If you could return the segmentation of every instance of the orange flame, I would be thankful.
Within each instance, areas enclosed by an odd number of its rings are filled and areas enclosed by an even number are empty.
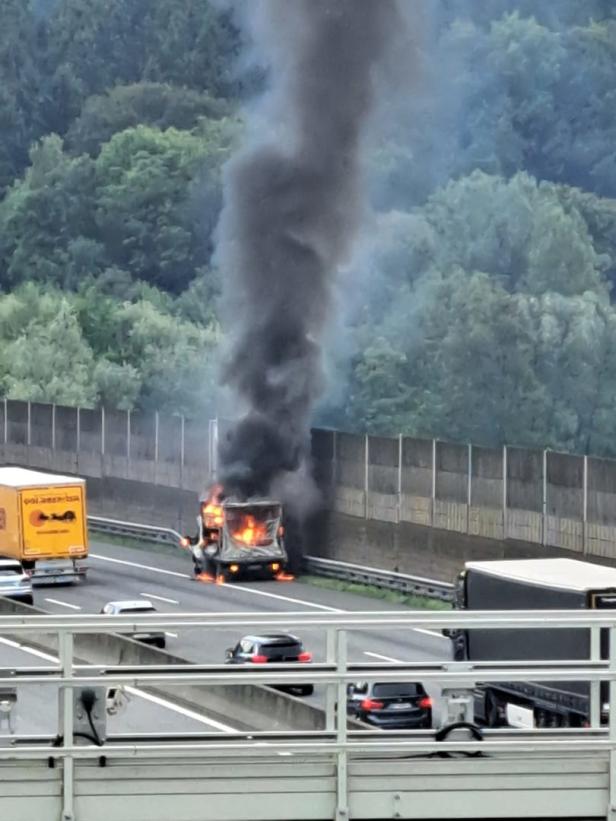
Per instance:
[[[214,583],[215,579],[214,578],[211,574],[203,572],[197,575],[196,578],[199,582],[206,583]]]
[[[214,485],[210,490],[206,501],[202,506],[202,516],[205,527],[211,529],[221,528],[223,524],[223,514],[222,503],[223,489],[222,485]]]
[[[219,574],[218,576],[217,574],[215,581],[216,585],[224,585],[225,583],[225,578],[223,574]]]
[[[282,570],[280,573],[276,574],[275,579],[276,581],[285,582],[295,581],[295,576],[291,574],[286,573]]]
[[[254,516],[249,515],[244,518],[244,527],[238,530],[233,533],[233,538],[247,545],[253,546],[267,540],[268,538],[267,526],[263,523],[257,523]]]

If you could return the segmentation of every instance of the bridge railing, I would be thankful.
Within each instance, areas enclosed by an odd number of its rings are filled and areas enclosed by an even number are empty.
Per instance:
[[[0,688],[55,685],[61,691],[62,715],[58,738],[36,740],[14,735],[1,737],[0,761],[62,761],[64,819],[73,819],[76,788],[75,764],[82,759],[159,760],[230,758],[254,762],[277,755],[301,755],[303,759],[333,762],[336,772],[336,819],[345,819],[350,797],[349,766],[358,760],[388,761],[390,756],[431,759],[431,755],[481,753],[476,766],[479,772],[485,757],[539,755],[604,754],[612,785],[616,785],[616,714],[609,706],[616,705],[616,612],[577,611],[439,611],[303,613],[191,613],[111,616],[91,615],[3,616],[0,620],[0,635],[18,638],[23,647],[47,634],[57,636],[59,652],[45,668],[0,668]],[[600,682],[609,682],[608,724],[576,729],[485,732],[483,739],[468,740],[452,737],[441,741],[429,730],[388,732],[348,728],[347,717],[347,685],[358,680],[383,683],[414,681],[445,690],[470,690],[480,682],[589,682],[597,697]],[[175,736],[170,740],[153,733],[134,740],[110,736],[85,746],[75,743],[76,693],[82,693],[89,688],[214,686],[306,684],[325,685],[325,726],[322,731],[289,733],[238,732],[216,737]],[[264,630],[323,631],[326,637],[324,658],[310,665],[269,664],[238,667],[213,664],[84,665],[74,657],[75,638],[91,634],[128,634],[148,630],[182,630],[254,632]],[[587,659],[485,662],[452,662],[447,641],[442,643],[442,660],[389,663],[359,663],[349,658],[349,638],[362,639],[367,633],[387,635],[392,631],[493,630],[587,630],[594,636]],[[608,631],[608,657],[597,658],[601,631]]]

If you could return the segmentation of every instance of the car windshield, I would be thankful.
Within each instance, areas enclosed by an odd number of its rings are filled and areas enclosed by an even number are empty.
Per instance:
[[[416,696],[423,693],[423,688],[421,684],[411,683],[388,683],[384,684],[375,684],[373,688],[373,697],[389,698]]]

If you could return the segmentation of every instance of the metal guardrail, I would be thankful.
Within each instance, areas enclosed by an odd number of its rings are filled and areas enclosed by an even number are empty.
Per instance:
[[[88,516],[88,524],[90,529],[111,535],[128,537],[142,541],[172,544],[177,545],[182,536],[176,531],[170,528],[166,528],[94,516]]]
[[[376,588],[449,602],[453,600],[454,585],[441,581],[338,561],[311,556],[304,556],[304,567],[308,572],[321,576],[349,582],[368,585]],[[127,537],[144,541],[177,545],[182,535],[172,529],[93,516],[88,516],[88,522],[91,529],[107,534]]]
[[[454,590],[454,585],[446,582],[368,567],[363,567],[359,565],[311,556],[305,556],[304,561],[304,567],[308,571],[318,575],[350,582],[369,585],[377,588],[449,602],[453,600]]]

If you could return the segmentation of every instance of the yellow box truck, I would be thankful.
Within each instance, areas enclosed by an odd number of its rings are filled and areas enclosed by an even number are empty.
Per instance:
[[[86,576],[86,566],[80,562],[88,555],[85,479],[54,475],[17,467],[0,467],[0,555],[19,559],[32,578],[33,584],[70,583]]]

